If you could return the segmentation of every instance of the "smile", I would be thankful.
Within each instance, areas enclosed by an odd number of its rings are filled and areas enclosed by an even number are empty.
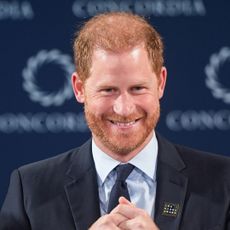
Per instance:
[[[135,119],[137,120],[125,122],[115,121],[110,120],[111,123],[121,128],[127,128],[131,127],[136,124],[138,120],[141,120],[139,119]]]

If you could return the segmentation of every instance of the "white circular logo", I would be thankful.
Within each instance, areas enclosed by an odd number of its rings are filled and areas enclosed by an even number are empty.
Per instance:
[[[212,94],[215,98],[223,100],[226,103],[230,104],[230,89],[226,88],[220,81],[218,74],[221,67],[226,61],[230,61],[230,48],[226,47],[222,47],[219,53],[216,53],[211,55],[209,64],[205,67],[205,71],[206,75],[207,76],[205,80],[206,86],[210,89],[211,89]]]
[[[45,50],[41,50],[36,56],[33,56],[28,59],[27,65],[25,69],[23,69],[22,75],[24,80],[23,85],[24,90],[29,93],[29,96],[32,101],[37,102],[46,107],[49,106],[59,106],[63,104],[65,100],[70,99],[73,95],[71,86],[70,77],[74,70],[74,66],[69,55],[60,54],[62,53],[57,50],[53,50],[49,51]],[[49,92],[42,91],[41,87],[37,86],[36,75],[38,70],[42,68],[44,65],[48,65],[50,63],[54,63],[61,67],[61,68],[65,73],[66,80],[63,87],[57,91]]]

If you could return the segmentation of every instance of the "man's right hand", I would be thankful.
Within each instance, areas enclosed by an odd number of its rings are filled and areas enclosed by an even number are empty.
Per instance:
[[[90,230],[120,230],[120,228],[118,226],[127,219],[125,216],[121,215],[118,213],[109,213],[111,214],[107,214],[99,218],[89,229]]]
[[[91,226],[89,230],[130,230],[134,229],[143,230],[159,230],[159,229],[149,215],[143,210],[135,207],[136,206],[123,197],[120,197],[118,206],[113,209],[110,213],[105,215],[101,217]]]

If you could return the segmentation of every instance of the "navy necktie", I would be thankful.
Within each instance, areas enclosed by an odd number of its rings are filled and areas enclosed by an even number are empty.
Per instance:
[[[115,169],[117,173],[117,178],[113,187],[111,191],[110,196],[108,207],[108,213],[114,208],[118,205],[118,199],[122,196],[129,200],[130,200],[129,193],[127,188],[127,184],[125,181],[131,172],[133,170],[134,166],[130,164],[120,164],[122,165],[118,165]]]

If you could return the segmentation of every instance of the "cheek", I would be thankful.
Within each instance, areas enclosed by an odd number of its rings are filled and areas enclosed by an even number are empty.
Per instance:
[[[108,101],[103,99],[99,99],[95,100],[91,99],[92,100],[87,100],[87,101],[86,105],[88,110],[96,116],[98,116],[108,112],[111,111],[112,107],[111,102]]]
[[[147,94],[149,95],[145,95],[138,100],[138,103],[139,107],[143,108],[143,109],[148,111],[149,110],[151,111],[152,108],[156,106],[159,102],[158,95],[156,94]]]

